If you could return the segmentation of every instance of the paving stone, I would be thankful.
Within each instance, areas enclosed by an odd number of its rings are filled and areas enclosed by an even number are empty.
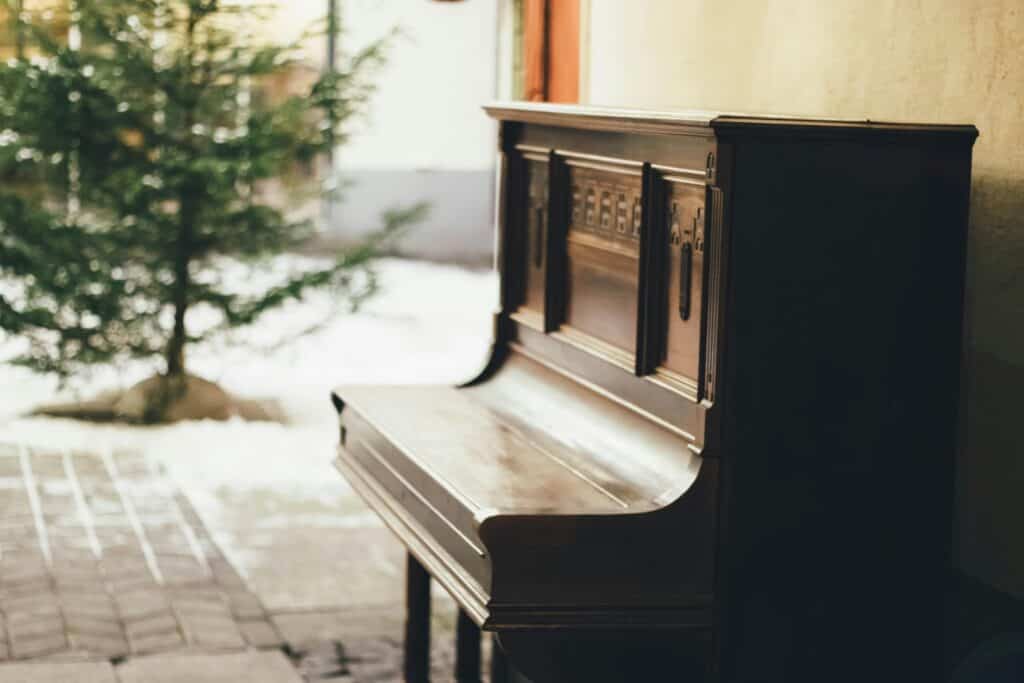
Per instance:
[[[127,656],[130,652],[127,640],[122,634],[112,635],[78,634],[73,632],[68,635],[72,648],[76,651],[92,654],[107,659],[113,659]]]
[[[345,649],[341,643],[327,641],[315,644],[302,651],[292,653],[291,657],[304,679],[311,682],[328,680],[337,683],[354,680],[349,674]]]
[[[0,683],[117,683],[113,667],[108,662],[80,663],[49,663],[24,663],[0,665]]]
[[[264,617],[266,613],[262,604],[254,594],[247,592],[233,592],[228,594],[228,598],[232,612],[237,618],[242,620],[259,618]]]
[[[206,581],[209,577],[207,570],[192,556],[175,556],[164,554],[157,554],[157,564],[166,583],[171,586],[183,584],[188,584]]]
[[[104,577],[111,582],[123,581],[132,582],[137,582],[143,578],[153,583],[155,579],[150,568],[144,557],[137,557],[132,553],[121,556],[113,555],[106,555],[102,563]]]
[[[40,592],[38,593],[29,593],[7,597],[2,602],[2,609],[10,624],[18,623],[47,616],[60,616],[60,602],[56,595],[48,592]]]
[[[0,616],[0,658],[80,661],[153,653],[217,651],[276,646],[281,643],[261,604],[213,542],[194,509],[166,475],[153,468],[143,453],[115,453],[115,478],[101,455],[77,450],[70,458],[49,449],[29,451],[28,463],[35,482],[34,492],[28,490],[19,449],[0,449]],[[40,508],[34,509],[28,494],[36,496]]]
[[[29,618],[18,620],[8,617],[8,627],[12,641],[21,640],[26,640],[54,633],[63,633],[65,629],[65,623],[62,617],[58,614],[54,616],[48,616]]]
[[[130,638],[134,638],[143,637],[155,634],[170,632],[177,632],[179,629],[179,624],[177,618],[169,611],[141,619],[125,623],[125,630]]]
[[[5,587],[18,583],[38,580],[42,578],[48,578],[50,573],[44,558],[39,554],[33,553],[18,554],[6,557],[0,566],[0,579]]]
[[[110,481],[105,464],[101,458],[95,457],[95,455],[83,452],[73,452],[71,455],[72,465],[74,470],[80,478],[84,478],[90,482],[96,482],[100,480]]]
[[[87,617],[64,613],[64,624],[68,634],[91,635],[110,637],[123,637],[124,630],[120,621],[115,617],[111,619],[104,619],[92,617]]]
[[[402,679],[403,612],[398,605],[377,607],[311,612],[272,614],[272,621],[290,648],[295,651],[305,651],[316,647],[325,642],[340,642],[344,645],[347,656],[347,664],[355,683],[399,683]],[[432,681],[453,681],[454,663],[453,618],[447,609],[443,614],[435,611],[432,625],[431,654]],[[489,660],[489,648],[484,645],[484,671]]]
[[[100,655],[81,650],[72,650],[69,645],[69,649],[64,650],[40,656],[32,659],[35,662],[49,662],[53,663],[74,662],[95,662],[110,659]]]
[[[66,476],[63,463],[63,459],[60,454],[51,452],[40,452],[32,451],[29,460],[31,469],[34,477],[39,481],[53,478],[62,479]]]
[[[12,631],[11,638],[11,654],[13,659],[28,659],[63,651],[68,648],[68,641],[62,629],[54,632],[49,632],[29,637],[22,638]]]
[[[246,649],[247,643],[239,629],[237,623],[232,620],[216,620],[205,622],[185,622],[184,627],[186,631],[186,641],[191,645],[197,646],[206,651],[220,650],[235,651]]]
[[[175,598],[172,602],[177,620],[186,639],[190,644],[220,648],[243,648],[246,642],[229,610],[225,604],[212,601],[205,604]]]
[[[135,637],[129,633],[128,638],[131,653],[137,655],[151,654],[172,651],[184,647],[185,643],[180,633],[176,631],[172,632],[157,633],[143,636]]]
[[[60,590],[65,586],[91,586],[98,590],[102,590],[104,584],[103,575],[97,566],[90,560],[86,566],[75,566],[71,564],[64,564],[52,570],[55,582]]]
[[[104,592],[90,595],[80,594],[69,595],[64,593],[61,597],[62,610],[66,618],[83,618],[119,620],[118,612],[112,597]]]
[[[209,560],[210,570],[213,574],[213,580],[220,586],[227,589],[242,588],[246,585],[245,580],[242,579],[241,574],[232,567],[229,562],[221,557]]]
[[[178,597],[172,598],[172,605],[175,612],[181,615],[186,616],[200,618],[208,617],[213,618],[223,618],[232,619],[232,614],[226,603],[225,604],[219,596],[203,601]]]
[[[302,679],[281,652],[269,651],[249,651],[241,653],[210,655],[156,656],[131,659],[117,668],[117,673],[121,683],[180,683],[185,680],[191,683],[222,683],[226,681],[244,681],[248,683],[302,683]]]
[[[300,650],[307,644],[325,641],[339,641],[345,643],[351,639],[360,636],[373,639],[382,638],[401,638],[404,626],[404,616],[399,606],[378,608],[369,608],[271,614],[271,621],[287,643]]]
[[[284,644],[283,640],[269,621],[260,619],[261,620],[240,621],[238,624],[239,629],[247,643],[253,647],[263,649],[279,648]]]
[[[170,606],[168,599],[164,594],[155,590],[140,591],[114,594],[120,615],[127,623],[169,612]]]

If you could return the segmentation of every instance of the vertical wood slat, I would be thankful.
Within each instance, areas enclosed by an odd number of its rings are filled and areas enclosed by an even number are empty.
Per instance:
[[[524,97],[530,101],[543,101],[563,103],[579,103],[580,57],[580,0],[524,0],[522,8],[523,13]]]
[[[639,313],[637,323],[637,342],[636,375],[641,376],[653,373],[662,362],[664,357],[668,322],[667,317],[667,295],[666,284],[670,279],[668,271],[668,236],[665,211],[665,190],[663,177],[646,162],[643,168],[643,214],[641,231],[640,290]]]
[[[406,615],[404,653],[404,679],[406,683],[429,683],[430,657],[430,576],[416,558],[410,553],[407,557]]]
[[[501,220],[498,227],[502,232],[502,242],[499,253],[503,269],[501,293],[503,311],[513,311],[523,303],[526,295],[524,276],[521,270],[524,266],[524,241],[525,220],[523,209],[527,202],[526,165],[521,153],[515,149],[514,142],[518,130],[513,124],[503,123],[503,133],[502,152],[506,185],[502,195]]]
[[[529,101],[548,101],[548,19],[549,5],[548,0],[524,0],[523,11],[524,97]]]
[[[559,103],[579,103],[580,59],[580,0],[549,0],[548,19],[547,78],[547,101]]]
[[[566,319],[566,298],[565,285],[567,281],[567,243],[571,196],[569,170],[563,158],[559,156],[555,150],[550,150],[549,158],[548,226],[546,240],[547,259],[545,274],[545,303],[544,320],[545,332],[552,332],[558,330]]]

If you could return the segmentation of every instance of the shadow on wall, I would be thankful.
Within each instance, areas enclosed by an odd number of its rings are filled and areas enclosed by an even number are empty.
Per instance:
[[[1024,178],[994,176],[976,168],[973,181],[968,260],[968,345],[965,356],[963,403],[964,446],[958,463],[956,535],[958,571],[950,592],[950,639],[947,651],[955,683],[992,683],[1024,679],[1024,559],[1024,440],[1020,435],[1024,388]]]
[[[320,241],[325,245],[349,243],[379,227],[381,211],[391,207],[425,201],[430,205],[430,214],[424,221],[411,227],[399,243],[397,251],[403,256],[475,267],[490,267],[493,261],[494,228],[493,223],[494,172],[489,169],[476,170],[381,170],[347,171],[341,177],[344,189],[341,199],[333,208],[330,221]]]
[[[968,574],[981,577],[1000,590],[1024,598],[1024,442],[1020,431],[1024,405],[1024,218],[1024,178],[998,178],[982,174],[974,176],[968,274],[968,323],[970,332],[966,360],[965,400],[963,420],[966,447],[958,464],[957,540],[960,565]]]

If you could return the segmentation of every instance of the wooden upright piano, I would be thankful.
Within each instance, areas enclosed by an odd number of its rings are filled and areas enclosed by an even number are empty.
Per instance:
[[[493,355],[481,375],[463,386],[342,386],[334,396],[342,427],[337,467],[409,549],[413,574],[425,572],[455,597],[467,626],[491,631],[513,667],[535,683],[625,681],[932,682],[941,680],[943,597],[950,560],[953,472],[957,440],[965,259],[973,126],[815,120],[693,112],[661,113],[529,104],[495,104],[485,110],[500,123],[498,248],[502,303],[495,317]],[[422,601],[410,593],[410,639],[421,641]],[[407,679],[423,677],[421,642],[407,656]]]

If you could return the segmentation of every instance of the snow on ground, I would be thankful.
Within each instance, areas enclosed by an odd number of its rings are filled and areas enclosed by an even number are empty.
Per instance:
[[[350,383],[453,383],[467,379],[483,366],[489,347],[492,314],[497,302],[497,278],[491,273],[402,260],[380,262],[381,291],[356,314],[343,314],[324,328],[275,350],[273,343],[320,320],[331,304],[324,294],[270,313],[254,326],[233,334],[234,338],[191,350],[190,370],[245,398],[276,398],[289,419],[287,424],[201,421],[161,427],[86,424],[78,421],[19,417],[34,405],[59,398],[54,381],[17,368],[0,365],[0,439],[65,448],[140,448],[159,460],[186,492],[225,551],[249,576],[270,606],[293,607],[322,605],[328,593],[338,602],[338,591],[373,592],[375,586],[358,576],[327,578],[318,562],[345,562],[334,547],[320,557],[288,558],[282,570],[280,553],[306,552],[298,541],[331,543],[329,530],[366,540],[366,552],[378,568],[388,568],[393,549],[380,549],[375,539],[365,536],[377,523],[330,464],[337,439],[336,417],[328,395],[335,385]],[[152,367],[136,365],[101,371],[74,387],[83,397],[113,386],[127,386],[151,373]]]

